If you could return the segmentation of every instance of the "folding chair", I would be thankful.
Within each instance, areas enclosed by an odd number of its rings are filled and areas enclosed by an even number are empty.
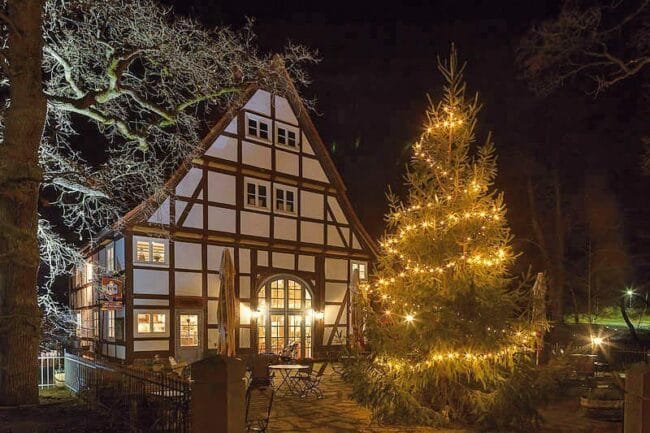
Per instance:
[[[320,389],[320,385],[326,368],[328,363],[327,362],[323,362],[318,371],[305,375],[297,375],[291,378],[292,381],[296,382],[297,385],[301,387],[302,391],[301,397],[305,398],[310,394],[314,394],[318,398],[323,398],[323,394]]]
[[[268,427],[274,394],[274,389],[270,386],[250,386],[246,393],[246,413],[245,417],[246,425],[246,433],[256,432],[265,433]]]

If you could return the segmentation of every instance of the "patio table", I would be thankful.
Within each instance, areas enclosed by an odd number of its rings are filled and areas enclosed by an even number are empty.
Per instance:
[[[278,364],[276,365],[270,365],[269,369],[278,371],[280,375],[281,379],[280,383],[276,389],[276,393],[285,395],[287,394],[300,395],[303,391],[289,380],[292,376],[297,374],[301,370],[309,369],[309,365],[291,364]]]

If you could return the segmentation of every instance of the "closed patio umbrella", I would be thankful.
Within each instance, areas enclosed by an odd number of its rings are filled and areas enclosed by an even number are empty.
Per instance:
[[[218,349],[220,354],[226,356],[231,357],[235,357],[235,330],[238,317],[237,310],[237,301],[235,293],[235,268],[230,253],[229,249],[224,249],[222,256],[220,268],[221,290],[217,312],[217,318],[219,325],[219,334]]]

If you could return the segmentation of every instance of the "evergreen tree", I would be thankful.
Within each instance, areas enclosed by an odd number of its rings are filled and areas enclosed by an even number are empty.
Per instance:
[[[437,64],[446,82],[440,103],[430,103],[422,134],[413,147],[412,161],[406,180],[409,191],[405,201],[391,196],[387,233],[381,241],[382,251],[374,277],[366,292],[367,335],[374,357],[372,363],[350,370],[357,396],[371,406],[380,420],[396,422],[439,423],[451,420],[478,421],[488,413],[495,413],[509,396],[503,393],[517,372],[527,341],[531,342],[530,332],[520,328],[516,319],[518,292],[510,288],[511,279],[508,270],[515,257],[510,245],[512,237],[506,220],[503,194],[495,190],[493,184],[497,171],[494,147],[489,135],[484,145],[473,148],[476,117],[479,110],[478,95],[468,99],[463,78],[464,65],[458,66],[453,46],[449,60]]]

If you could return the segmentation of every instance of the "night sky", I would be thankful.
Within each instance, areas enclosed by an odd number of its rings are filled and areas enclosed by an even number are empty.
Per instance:
[[[177,13],[192,16],[206,25],[242,26],[246,16],[256,18],[255,28],[262,50],[277,51],[289,40],[317,49],[323,61],[309,69],[314,83],[302,93],[317,100],[317,113],[311,115],[348,186],[348,192],[359,216],[373,236],[383,233],[383,216],[387,208],[385,194],[389,186],[398,193],[404,193],[402,177],[407,163],[410,143],[419,135],[429,95],[436,100],[441,88],[441,77],[435,69],[436,55],[447,56],[450,43],[455,41],[460,57],[468,62],[466,73],[469,89],[480,93],[484,108],[479,118],[477,141],[482,141],[489,130],[493,132],[499,159],[498,187],[505,191],[516,249],[530,253],[519,260],[521,268],[537,265],[531,244],[530,219],[523,179],[527,172],[542,184],[552,170],[558,170],[565,200],[572,203],[566,217],[571,228],[569,257],[578,257],[583,247],[584,206],[576,206],[585,196],[616,209],[616,228],[622,235],[633,269],[626,278],[631,283],[642,284],[650,270],[644,267],[650,253],[650,205],[646,197],[650,187],[650,178],[641,175],[642,134],[648,135],[646,102],[638,79],[628,81],[595,98],[584,94],[578,82],[543,98],[533,95],[518,77],[514,54],[520,37],[533,23],[557,14],[559,1],[445,1],[365,2],[215,2],[208,0],[167,0]],[[541,211],[551,206],[542,189]],[[590,184],[598,193],[584,196]]]

